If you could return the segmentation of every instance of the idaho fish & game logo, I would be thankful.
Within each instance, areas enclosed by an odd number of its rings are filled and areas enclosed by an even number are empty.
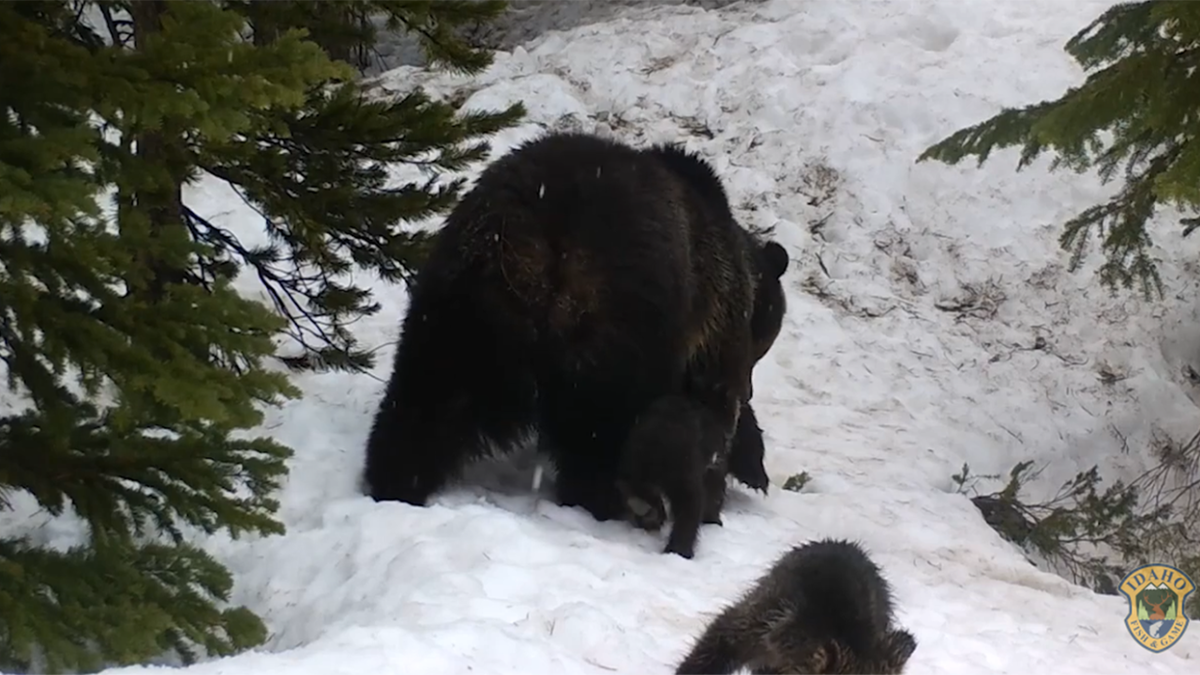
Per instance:
[[[1120,592],[1129,599],[1130,607],[1125,623],[1132,637],[1145,648],[1157,654],[1173,646],[1183,635],[1189,622],[1184,610],[1186,599],[1195,591],[1195,585],[1191,578],[1175,567],[1164,565],[1147,565],[1131,571],[1122,581],[1119,587]]]

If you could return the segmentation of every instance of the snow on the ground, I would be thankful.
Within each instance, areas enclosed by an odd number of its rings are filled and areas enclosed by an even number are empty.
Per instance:
[[[1147,438],[1155,424],[1178,437],[1194,431],[1196,408],[1183,365],[1200,357],[1196,312],[1196,241],[1182,239],[1165,215],[1157,233],[1169,298],[1154,306],[1128,294],[1109,296],[1088,268],[1071,275],[1056,240],[1061,222],[1109,192],[1092,177],[1046,173],[1045,163],[1016,174],[1014,153],[999,154],[983,167],[913,163],[926,145],[999,109],[1056,96],[1083,77],[1060,46],[1112,2],[777,0],[710,11],[677,6],[627,12],[622,18],[545,36],[498,59],[477,79],[400,69],[383,78],[396,89],[420,82],[442,94],[469,83],[474,106],[497,107],[523,98],[531,123],[499,136],[496,153],[547,128],[601,129],[639,143],[677,139],[713,158],[744,221],[773,226],[794,257],[787,278],[790,308],[782,337],[755,373],[755,401],[766,435],[773,490],[767,499],[734,487],[723,527],[704,527],[695,560],[660,554],[663,540],[529,495],[530,457],[472,471],[470,482],[441,493],[428,508],[373,503],[357,491],[362,447],[390,365],[392,347],[381,348],[374,378],[340,374],[300,377],[307,397],[268,414],[267,430],[297,450],[281,503],[287,535],[235,542],[218,537],[206,543],[236,574],[235,598],[264,616],[273,636],[259,651],[190,667],[200,673],[669,673],[711,616],[761,574],[783,549],[815,537],[856,538],[866,546],[896,588],[899,621],[919,638],[909,673],[1194,673],[1200,635],[1194,628],[1166,654],[1149,653],[1124,628],[1125,597],[1099,596],[1034,567],[990,529],[949,478],[967,461],[975,474],[1006,472],[1019,459],[1049,464],[1036,489],[1048,491],[1083,467],[1101,462],[1111,479],[1145,467]],[[1006,295],[992,318],[960,318],[935,306],[991,281]],[[367,344],[391,343],[405,306],[402,287],[378,287],[386,311],[358,325]],[[248,232],[254,219],[218,185],[206,183],[194,193],[206,212]],[[804,470],[813,478],[801,494],[779,490],[785,478]],[[1102,363],[1129,376],[1110,386],[1097,381]]]

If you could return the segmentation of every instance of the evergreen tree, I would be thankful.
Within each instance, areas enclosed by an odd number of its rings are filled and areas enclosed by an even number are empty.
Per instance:
[[[1145,295],[1162,294],[1162,283],[1152,256],[1146,251],[1151,242],[1145,225],[1161,202],[1193,211],[1200,203],[1200,114],[1200,70],[1200,2],[1140,2],[1119,4],[1109,9],[1067,42],[1064,48],[1089,74],[1084,83],[1055,100],[1003,111],[990,119],[957,132],[927,149],[919,158],[955,163],[972,154],[981,165],[994,149],[1021,145],[1018,171],[1047,150],[1054,152],[1052,171],[1064,166],[1082,172],[1095,168],[1106,183],[1122,169],[1123,189],[1109,201],[1089,208],[1066,222],[1059,243],[1071,252],[1070,270],[1077,270],[1092,233],[1099,231],[1106,258],[1099,277],[1109,288],[1129,288],[1138,281]],[[1182,221],[1184,237],[1200,225],[1200,218],[1187,218]]]
[[[334,61],[302,31],[283,25],[267,39],[247,39],[247,16],[231,3],[172,1],[108,2],[50,1],[0,4],[0,351],[8,386],[23,402],[0,408],[0,509],[24,492],[51,515],[72,511],[88,524],[88,540],[69,551],[41,550],[25,539],[0,538],[0,667],[48,672],[136,662],[173,649],[188,663],[198,654],[226,655],[264,641],[263,623],[245,608],[221,609],[233,584],[227,569],[186,539],[185,531],[280,534],[274,498],[291,450],[271,440],[246,433],[261,421],[261,407],[299,394],[283,373],[266,367],[279,333],[287,330],[306,349],[292,364],[355,368],[371,364],[345,328],[349,320],[376,310],[369,292],[340,278],[356,264],[394,281],[406,277],[420,260],[420,241],[398,230],[399,222],[434,215],[452,206],[463,181],[387,186],[386,164],[413,161],[435,169],[456,169],[485,156],[488,146],[478,138],[512,123],[523,112],[519,106],[498,113],[462,115],[418,91],[394,101],[371,101],[346,64]],[[271,244],[255,248],[200,216],[188,205],[181,187],[206,173],[230,181],[261,214]],[[268,288],[278,311],[238,294],[233,279],[245,267]],[[409,3],[423,8],[434,24],[442,3]],[[98,7],[103,26],[92,26],[82,17]],[[467,69],[487,62],[472,51]]]
[[[348,0],[336,2],[282,2],[275,0],[238,0],[227,4],[248,16],[257,41],[269,41],[286,28],[303,28],[333,59],[350,63],[361,71],[370,66],[377,37],[377,18],[388,31],[404,31],[420,36],[419,44],[431,64],[441,64],[469,72],[488,66],[491,57],[487,52],[472,48],[461,39],[460,29],[474,27],[498,17],[507,7],[505,0]]]

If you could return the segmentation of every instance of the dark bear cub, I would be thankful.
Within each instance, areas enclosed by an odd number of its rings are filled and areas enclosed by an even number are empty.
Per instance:
[[[700,525],[706,510],[706,488],[704,482],[707,469],[725,450],[725,439],[720,421],[702,405],[686,396],[669,394],[656,400],[639,416],[624,446],[618,481],[618,485],[637,525],[655,532],[662,524],[666,517],[660,506],[664,497],[669,504],[673,523],[664,553],[674,553],[688,559],[693,558]]]
[[[910,632],[893,626],[891,589],[876,565],[856,543],[827,539],[798,546],[783,555],[740,601],[728,608],[711,623],[676,670],[678,674],[728,674],[744,666],[756,673],[901,673],[916,647],[916,640]]]

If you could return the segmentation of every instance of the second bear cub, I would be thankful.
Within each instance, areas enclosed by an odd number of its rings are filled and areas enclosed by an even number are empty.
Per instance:
[[[618,484],[634,520],[644,529],[655,530],[662,524],[663,514],[654,506],[662,504],[663,497],[669,502],[673,525],[664,552],[677,554],[688,559],[693,558],[700,524],[710,521],[705,480],[706,471],[713,462],[721,460],[727,443],[720,420],[699,402],[683,395],[667,395],[654,400],[639,417],[629,435],[623,449]]]

